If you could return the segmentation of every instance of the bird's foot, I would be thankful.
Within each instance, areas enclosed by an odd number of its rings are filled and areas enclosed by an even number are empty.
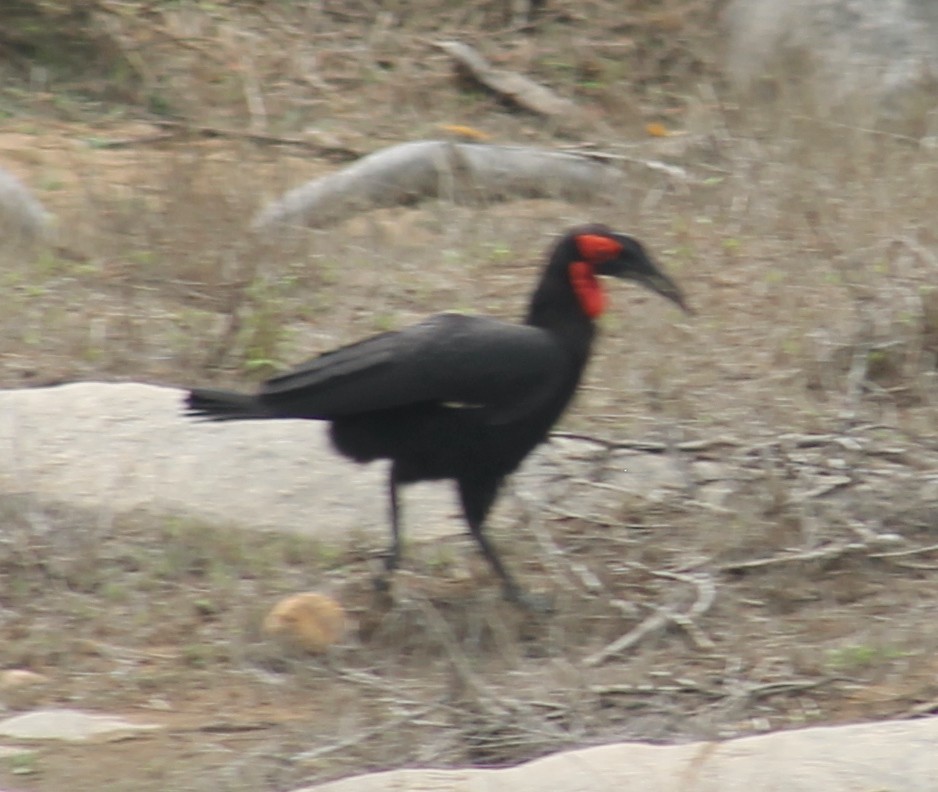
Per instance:
[[[381,571],[376,574],[373,579],[373,583],[375,591],[381,594],[389,596],[391,591],[395,573],[398,568],[400,553],[396,548],[392,547],[383,557],[381,565]]]
[[[374,599],[375,607],[384,610],[388,610],[394,606],[394,597],[392,589],[393,575],[389,572],[384,572],[373,577]]]
[[[549,615],[555,612],[555,607],[554,598],[550,595],[546,594],[529,592],[517,587],[507,587],[504,591],[504,598],[522,609],[538,615]]]

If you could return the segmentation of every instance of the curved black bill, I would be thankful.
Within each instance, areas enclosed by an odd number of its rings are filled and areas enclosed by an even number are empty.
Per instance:
[[[694,313],[685,300],[682,292],[675,282],[669,277],[659,270],[656,270],[632,274],[633,278],[655,292],[677,304],[684,312],[690,314]]]

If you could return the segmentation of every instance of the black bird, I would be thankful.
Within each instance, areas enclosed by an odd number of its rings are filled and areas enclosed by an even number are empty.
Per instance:
[[[262,384],[256,395],[201,388],[190,391],[186,400],[188,414],[217,421],[260,419],[307,419],[331,421],[331,439],[337,451],[359,463],[380,459],[391,460],[389,484],[392,544],[385,563],[389,573],[397,567],[401,555],[398,486],[424,480],[455,480],[469,530],[501,580],[505,597],[520,604],[532,604],[503,564],[484,531],[484,522],[502,482],[546,436],[572,399],[589,356],[597,318],[605,308],[606,296],[597,277],[603,275],[635,280],[688,310],[678,286],[656,267],[638,240],[597,224],[573,228],[556,241],[531,300],[524,325],[517,325],[483,317],[444,313],[399,331],[388,332],[330,351]]]

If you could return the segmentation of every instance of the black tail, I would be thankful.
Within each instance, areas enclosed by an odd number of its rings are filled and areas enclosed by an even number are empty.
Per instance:
[[[187,394],[185,401],[186,415],[216,421],[263,419],[278,417],[262,404],[256,396],[223,390],[211,389],[194,389]]]

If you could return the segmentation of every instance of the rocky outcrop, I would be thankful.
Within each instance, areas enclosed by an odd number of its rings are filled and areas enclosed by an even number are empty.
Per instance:
[[[137,383],[76,383],[48,388],[0,391],[0,492],[31,494],[88,508],[123,513],[138,510],[181,515],[208,522],[297,532],[326,539],[340,537],[353,530],[387,537],[385,469],[379,465],[363,467],[347,461],[331,450],[325,425],[308,421],[280,421],[225,424],[199,423],[182,415],[182,391]],[[424,536],[460,530],[454,498],[446,487],[427,486],[407,496],[408,524],[423,526]]]
[[[893,792],[916,792],[934,789],[938,773],[938,717],[926,720],[889,722],[797,730],[717,742],[699,742],[676,746],[658,746],[636,743],[613,744],[557,754],[516,767],[502,769],[402,770],[359,776],[304,789],[296,792],[390,792],[394,790],[432,790],[436,792],[571,792],[588,789],[592,792],[777,792],[856,792],[860,790],[889,790]]]
[[[725,54],[726,73],[738,87],[749,93],[763,89],[806,100],[819,113],[841,111],[860,122],[878,121],[908,133],[938,135],[938,4],[927,0],[791,0],[731,0],[723,15],[728,36]]]

